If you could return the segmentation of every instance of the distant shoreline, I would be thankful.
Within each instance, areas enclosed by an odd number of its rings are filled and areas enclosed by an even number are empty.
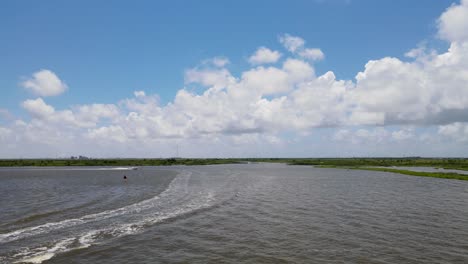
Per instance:
[[[468,171],[468,158],[353,158],[341,159],[337,158],[335,159],[319,159],[305,160],[289,163],[296,165],[312,165],[321,168],[353,169],[358,170],[365,170],[387,172],[413,176],[427,177],[462,180],[468,180],[468,175],[454,172],[436,172],[414,171],[399,167],[427,167],[457,170]]]
[[[355,169],[388,172],[414,176],[432,177],[449,179],[468,180],[468,175],[461,174],[453,172],[431,172],[413,171],[405,169],[398,169],[398,167],[428,167],[468,171],[468,158],[427,158],[413,157],[407,158],[403,157],[401,158],[242,158],[225,158],[196,159],[180,158],[154,159],[46,159],[0,159],[0,167],[69,167],[92,166],[115,167],[129,166],[133,167],[144,166],[201,165],[232,164],[239,164],[251,162],[283,163],[291,165],[310,165],[322,168]]]
[[[450,179],[463,180],[468,181],[468,175],[451,172],[428,172],[414,171],[397,168],[399,167],[387,168],[364,167],[342,167],[334,166],[336,167],[326,166],[317,166],[320,168],[330,168],[343,169],[364,170],[395,173],[400,174],[412,176],[427,177]]]

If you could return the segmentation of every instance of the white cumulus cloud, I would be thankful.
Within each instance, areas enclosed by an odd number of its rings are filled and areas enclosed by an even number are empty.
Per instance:
[[[280,43],[289,51],[294,53],[295,52],[303,48],[305,44],[304,38],[303,40],[302,38],[295,36],[293,36],[289,34],[283,34],[285,35],[281,35],[279,38]]]
[[[277,51],[273,51],[265,47],[259,47],[256,52],[248,59],[249,63],[254,64],[259,64],[274,63],[278,61],[281,56],[281,53]]]
[[[294,54],[296,54],[300,57],[308,60],[315,61],[324,59],[325,56],[321,49],[317,48],[306,48],[305,45],[305,40],[299,37],[290,35],[288,34],[284,34],[279,37],[279,40],[282,45],[289,51]]]
[[[324,59],[325,55],[324,54],[320,49],[314,48],[309,48],[301,51],[299,53],[300,56],[306,59],[313,60],[320,60]]]
[[[439,36],[444,39],[453,42],[463,42],[468,41],[468,0],[462,0],[460,4],[457,5],[455,4],[449,7],[440,17],[438,21],[439,31]]]
[[[23,108],[27,110],[33,117],[40,118],[46,118],[51,116],[55,111],[54,107],[48,105],[44,102],[42,98],[38,98],[33,100],[31,99],[25,101],[21,104]]]
[[[45,96],[56,96],[61,94],[67,89],[67,85],[61,80],[59,78],[55,73],[49,70],[44,69],[34,73],[32,77],[22,82],[22,86],[30,91],[36,95],[47,97]]]
[[[450,14],[465,11],[467,0],[448,8],[439,18],[439,33],[449,43],[449,49],[441,51],[427,49],[425,45],[418,45],[405,55],[409,57],[404,60],[394,55],[368,61],[352,80],[339,80],[331,70],[318,75],[312,63],[324,57],[322,50],[306,48],[304,39],[286,34],[280,37],[280,41],[290,53],[280,65],[260,65],[275,62],[282,56],[278,52],[261,47],[250,58],[251,66],[234,74],[225,68],[229,60],[221,56],[204,61],[185,72],[185,87],[177,91],[175,97],[167,103],[161,103],[157,94],[136,91],[129,97],[112,104],[93,103],[56,109],[41,98],[25,100],[21,105],[31,116],[27,119],[18,119],[10,124],[2,123],[0,140],[3,145],[11,145],[13,149],[26,149],[25,146],[44,146],[72,149],[88,146],[105,145],[98,153],[127,153],[132,155],[148,151],[170,153],[173,146],[181,142],[191,146],[191,153],[209,155],[218,151],[220,156],[235,153],[240,155],[253,154],[251,146],[257,142],[273,148],[289,141],[301,142],[305,138],[312,139],[316,130],[330,129],[328,140],[334,144],[345,144],[367,146],[368,150],[375,145],[389,147],[398,146],[400,153],[416,153],[415,145],[426,150],[428,140],[434,144],[445,139],[454,144],[440,143],[437,154],[456,149],[453,153],[466,153],[464,146],[468,143],[468,41],[463,35],[464,29],[451,20],[465,19]],[[65,86],[52,72],[48,74],[34,74],[27,86],[31,89],[39,87]],[[56,80],[51,82],[43,81],[48,78],[52,73]],[[362,151],[357,153],[382,153],[374,149],[370,152]],[[140,150],[136,149],[128,150],[133,146],[145,146]],[[0,150],[0,155],[8,155],[7,150]],[[74,145],[69,142],[81,142]]]
[[[190,69],[185,72],[185,83],[187,84],[194,83],[198,83],[204,86],[209,87],[214,87],[221,88],[226,86],[234,81],[234,78],[227,69],[223,68],[217,69],[210,69],[212,68],[203,69],[193,68],[195,69]]]
[[[230,63],[229,59],[225,57],[216,57],[212,59],[211,62],[214,66],[219,67],[223,67]]]
[[[135,98],[136,97],[145,97],[146,95],[147,94],[143,91],[134,91]]]

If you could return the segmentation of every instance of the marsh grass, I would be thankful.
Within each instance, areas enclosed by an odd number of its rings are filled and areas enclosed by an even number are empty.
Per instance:
[[[464,180],[468,180],[468,175],[461,174],[450,172],[446,173],[436,172],[426,172],[414,171],[397,169],[383,168],[358,167],[353,167],[355,168],[348,168],[351,169],[364,170],[377,171],[395,173],[413,176],[428,177],[440,178],[449,179]]]

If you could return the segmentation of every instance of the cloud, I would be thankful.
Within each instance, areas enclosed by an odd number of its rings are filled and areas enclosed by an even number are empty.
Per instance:
[[[229,59],[225,57],[216,57],[212,59],[211,62],[214,66],[219,67],[225,67],[226,65],[230,63]]]
[[[203,67],[196,67],[185,71],[185,84],[189,84],[194,83],[200,84],[206,87],[214,87],[218,89],[225,87],[231,83],[235,82],[235,78],[231,74],[226,68],[220,67],[220,65],[226,65],[223,63],[214,64],[214,60],[209,60],[209,63],[204,63]],[[228,59],[225,59],[224,62],[229,61]],[[216,67],[211,67],[214,65]]]
[[[393,131],[392,134],[391,133],[393,139],[399,141],[406,140],[410,139],[414,137],[413,129],[401,129],[403,130]]]
[[[324,59],[325,56],[321,49],[315,48],[305,48],[305,40],[299,37],[290,35],[288,34],[284,34],[279,37],[280,42],[286,49],[292,53],[296,54],[300,57],[308,60],[315,61]]]
[[[87,138],[94,140],[102,140],[109,141],[107,140],[114,141],[120,143],[124,143],[128,140],[124,130],[121,127],[112,125],[112,126],[105,127],[101,127],[96,129],[90,130],[89,131],[86,135]]]
[[[459,114],[468,111],[468,96],[466,84],[468,80],[468,43],[452,43],[448,51],[440,54],[427,54],[421,55],[413,62],[404,62],[396,58],[389,57],[371,61],[366,64],[364,71],[357,74],[356,79],[356,87],[348,96],[349,101],[356,106],[353,112],[360,112],[377,115],[383,119],[379,123],[388,125],[395,124],[433,124],[451,122],[461,118],[465,120],[464,116]]]
[[[333,134],[332,139],[336,141],[345,141],[349,139],[352,135],[352,132],[350,130],[346,129],[340,129]]]
[[[464,143],[468,143],[468,123],[465,123],[457,122],[455,123],[442,126],[439,126],[438,133],[439,134],[446,137],[453,139],[458,142]]]
[[[299,55],[304,58],[306,59],[313,60],[321,60],[325,58],[324,53],[319,49],[313,48],[311,49],[305,49],[299,52]]]
[[[460,4],[454,4],[447,9],[440,17],[438,21],[439,32],[438,33],[441,38],[447,40],[451,42],[463,42],[468,41],[468,0],[462,0]]]
[[[10,120],[14,119],[14,117],[12,113],[7,109],[0,108],[0,118],[6,120]]]
[[[57,148],[78,148],[86,146],[103,145],[113,155],[112,149],[126,152],[125,146],[144,146],[145,151],[151,148],[161,148],[169,154],[173,143],[182,142],[192,146],[192,153],[211,153],[221,146],[232,153],[252,153],[245,150],[258,141],[272,148],[290,140],[305,143],[314,139],[314,131],[330,129],[329,144],[343,144],[347,142],[369,146],[376,144],[398,145],[404,152],[411,140],[424,150],[424,144],[440,141],[440,149],[458,149],[458,153],[467,153],[460,147],[467,143],[468,111],[468,41],[458,35],[445,38],[449,41],[449,49],[444,51],[431,50],[422,44],[409,51],[405,60],[395,57],[384,57],[368,61],[352,80],[339,80],[331,70],[318,75],[312,63],[324,56],[320,50],[306,48],[302,38],[285,34],[280,37],[280,41],[290,53],[280,64],[270,65],[258,64],[277,62],[281,55],[276,51],[261,47],[251,57],[251,66],[234,74],[225,67],[230,60],[221,56],[206,60],[185,72],[185,87],[179,90],[170,102],[162,104],[157,94],[149,94],[144,91],[136,91],[129,97],[112,104],[93,103],[56,109],[41,98],[25,100],[21,105],[30,115],[29,119],[19,119],[8,126],[3,126],[1,143],[18,144],[48,144]],[[442,14],[440,25],[450,19],[446,14],[465,7],[465,1],[458,5],[453,5]],[[145,153],[133,148],[132,153]],[[80,146],[72,145],[74,141],[81,142]],[[457,143],[452,146],[443,140]],[[444,34],[444,28],[440,26],[440,34]],[[277,58],[270,58],[271,54],[278,54]],[[205,144],[203,149],[196,144]]]
[[[343,142],[349,142],[353,144],[374,143],[384,143],[390,139],[390,132],[384,128],[380,127],[376,128],[368,129],[360,128],[355,130],[341,129],[336,132],[332,137],[333,140]]]
[[[56,96],[61,94],[67,89],[67,85],[62,81],[58,77],[55,73],[49,70],[44,69],[34,73],[31,78],[28,79],[21,83],[22,86],[36,95],[45,97],[48,96]]]
[[[113,119],[119,116],[119,110],[117,106],[112,104],[91,104],[89,105],[83,105],[75,107],[77,109],[74,113],[75,119],[82,123],[90,123],[97,124],[101,119],[105,118],[109,119]]]
[[[439,28],[438,35],[451,42],[448,50],[444,52],[439,52],[427,49],[424,43],[406,53],[413,61],[404,62],[397,58],[390,57],[369,61],[362,72],[358,73],[356,77],[356,88],[351,92],[349,98],[350,104],[355,104],[354,112],[362,112],[381,116],[381,124],[389,125],[396,124],[409,124],[430,125],[447,124],[455,122],[466,122],[468,117],[468,55],[468,46],[467,29],[464,25],[468,8],[468,0],[451,6],[438,18]]]
[[[0,140],[3,140],[9,137],[11,134],[12,133],[11,129],[3,127],[0,127]]]
[[[287,59],[283,64],[282,68],[272,67],[266,67],[260,66],[250,70],[243,72],[240,80],[237,86],[236,90],[240,90],[258,96],[272,95],[284,93],[293,90],[296,85],[307,80],[310,80],[314,78],[314,71],[313,67],[304,61],[293,59]]]
[[[395,120],[420,119],[424,118],[432,102],[432,95],[425,86],[426,72],[421,69],[418,65],[403,62],[395,58],[385,58],[368,62],[365,67],[364,71],[357,74],[356,79],[356,88],[350,96],[351,100],[359,107],[358,112],[363,112],[368,115],[372,113],[385,116],[385,122],[390,118]]]
[[[289,75],[283,70],[275,67],[257,67],[257,68],[244,72],[241,79],[240,89],[245,90],[246,87],[252,94],[256,93],[259,95],[267,95],[280,93],[287,92],[290,88],[288,79]]]
[[[383,112],[373,112],[363,111],[358,109],[351,112],[347,123],[349,125],[384,125],[385,123],[385,113]]]
[[[136,97],[145,97],[146,95],[147,94],[143,91],[134,91],[135,98]]]
[[[159,97],[156,95],[146,95],[146,92],[142,91],[136,91],[135,93],[134,91],[135,98],[126,99],[121,101],[119,104],[122,105],[130,111],[140,112],[149,114],[154,113],[152,114],[157,114],[160,108],[159,107]]]
[[[23,108],[27,110],[33,117],[38,118],[46,118],[52,115],[55,111],[55,110],[52,106],[48,105],[44,102],[42,98],[38,98],[34,100],[30,99],[25,101],[21,104]]]
[[[300,38],[301,37],[293,36],[288,34],[284,34],[279,37],[279,39],[280,43],[289,51],[293,53],[303,48],[305,44],[305,43],[304,39]]]
[[[37,123],[39,122],[44,125],[48,125],[51,127],[58,127],[58,130],[62,130],[66,126],[73,128],[85,128],[94,127],[103,119],[111,119],[119,117],[119,109],[114,104],[100,104],[80,105],[71,107],[71,109],[57,110],[52,106],[45,103],[41,97],[36,99],[28,99],[20,105],[30,114],[33,119],[32,121]]]
[[[281,53],[277,51],[273,51],[265,47],[259,47],[256,52],[248,59],[249,63],[254,64],[259,64],[274,63],[278,61],[281,56]]]
[[[343,142],[350,142],[353,144],[373,143],[380,144],[390,144],[407,140],[411,139],[415,137],[414,132],[412,128],[405,128],[394,130],[387,129],[383,127],[376,127],[374,128],[358,128],[340,129],[335,132],[331,137],[334,141]]]

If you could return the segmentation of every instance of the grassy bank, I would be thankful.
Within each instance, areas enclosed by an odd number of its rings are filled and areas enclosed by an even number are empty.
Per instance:
[[[385,168],[379,168],[359,167],[355,167],[349,169],[353,169],[364,170],[377,171],[386,172],[397,173],[401,174],[414,176],[429,177],[439,178],[450,179],[464,180],[468,180],[468,175],[466,175],[455,173],[451,173],[429,172],[421,172],[405,170]]]
[[[426,177],[442,178],[447,179],[468,180],[468,175],[454,173],[432,172],[420,172],[394,168],[397,167],[429,167],[462,170],[468,170],[468,159],[462,158],[355,158],[337,159],[309,159],[295,160],[289,163],[295,165],[313,165],[322,168],[334,168],[353,169],[379,171],[397,173],[406,175]],[[388,168],[375,168],[380,167],[390,167]]]
[[[52,166],[159,166],[182,165],[199,165],[222,164],[240,163],[242,160],[234,159],[180,159],[171,158],[167,159],[10,159],[0,160],[0,167],[12,167],[35,166],[41,167]]]
[[[468,159],[464,158],[420,158],[414,157],[416,158],[333,158],[311,159],[299,159],[293,160],[288,163],[295,165],[309,165],[333,167],[364,167],[368,166],[383,167],[405,167],[403,166],[412,167],[429,167],[449,169],[466,170],[468,171]]]
[[[174,158],[162,159],[89,159],[0,159],[0,166],[95,166],[149,166],[172,165],[194,165],[223,164],[249,162],[286,163],[293,165],[309,165],[333,167],[354,167],[377,166],[381,167],[402,166],[416,167],[418,166],[442,168],[449,169],[468,170],[468,159],[464,158],[418,158],[413,158],[295,158],[240,158],[219,159],[215,158],[201,159]]]

